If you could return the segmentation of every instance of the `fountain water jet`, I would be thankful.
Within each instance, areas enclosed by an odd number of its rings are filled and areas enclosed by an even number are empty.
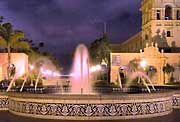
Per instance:
[[[122,82],[121,77],[119,71],[117,76],[118,78],[119,87],[122,89],[123,87],[122,86]]]
[[[40,69],[35,83],[35,92],[37,90],[37,86],[41,75],[41,72]]]
[[[22,85],[21,86],[20,92],[22,92],[25,84],[27,81],[29,74],[29,72],[25,79]]]
[[[15,74],[13,78],[10,82],[10,85],[9,83],[7,90],[6,88],[6,92],[9,92],[12,87],[16,77]]]
[[[71,73],[72,73],[75,75],[70,79],[71,83],[71,93],[74,94],[90,94],[91,92],[91,85],[89,81],[90,76],[89,65],[90,67],[89,62],[89,57],[88,50],[84,44],[80,44],[76,49],[74,57],[73,67],[72,68]]]
[[[142,79],[143,83],[146,87],[149,93],[151,93],[151,91],[148,85],[148,86],[146,81],[147,80],[150,84],[152,88],[155,92],[156,90],[153,84],[152,84],[152,82],[149,77],[144,72],[139,71],[135,72],[131,75],[130,79],[135,79],[135,78],[138,78],[138,82],[140,82],[140,79]],[[145,79],[147,79],[145,80]]]

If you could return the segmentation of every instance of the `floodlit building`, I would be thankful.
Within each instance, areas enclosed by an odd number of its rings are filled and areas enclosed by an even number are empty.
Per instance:
[[[16,77],[19,77],[23,75],[27,72],[28,72],[28,56],[26,54],[22,53],[11,53],[11,64],[15,64],[14,65],[16,69]],[[7,79],[7,74],[8,60],[7,61],[8,57],[8,54],[6,53],[0,53],[0,81],[6,79]]]
[[[169,79],[163,72],[163,67],[167,64],[172,64],[175,69],[173,76],[175,81],[180,81],[180,0],[142,0],[141,8],[142,16],[142,31],[120,44],[111,44],[112,51],[111,56],[111,81],[116,83],[118,78],[118,74],[122,69],[122,67],[126,67],[129,62],[135,59],[140,60],[147,60],[147,67],[153,66],[157,71],[157,72],[153,80],[153,84],[161,85],[165,84],[165,79]]]

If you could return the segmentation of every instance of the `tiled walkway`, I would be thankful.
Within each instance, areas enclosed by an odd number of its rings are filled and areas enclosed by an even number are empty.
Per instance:
[[[117,120],[112,122],[179,122],[180,122],[180,109],[177,109],[173,111],[174,112],[170,114],[165,116],[152,118],[142,119],[126,120]],[[19,116],[16,116],[4,111],[5,112],[0,112],[0,122],[72,122],[74,121],[58,120],[49,120],[39,119],[27,118]],[[92,121],[95,122],[110,122],[112,121]],[[93,122],[91,121],[82,121],[85,122]],[[80,121],[75,121],[78,122]]]

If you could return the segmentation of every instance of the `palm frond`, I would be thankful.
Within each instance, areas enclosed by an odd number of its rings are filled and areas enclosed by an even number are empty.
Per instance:
[[[18,41],[20,42],[16,41],[18,42],[10,46],[13,48],[18,49],[30,50],[30,46],[29,43],[22,41]]]
[[[0,26],[0,37],[4,38],[6,40],[7,39],[7,35],[6,28],[5,28],[2,26]]]
[[[3,34],[2,32],[3,36],[3,38],[8,41],[10,40],[11,33],[13,32],[12,27],[13,26],[9,23],[4,23],[2,26],[3,30]]]
[[[21,31],[15,31],[11,33],[10,39],[11,41],[10,42],[10,46],[13,47],[13,45],[17,45],[18,42],[19,44],[19,40],[23,38],[24,38],[24,33]]]
[[[6,40],[2,37],[0,35],[0,47],[6,48],[7,46]]]

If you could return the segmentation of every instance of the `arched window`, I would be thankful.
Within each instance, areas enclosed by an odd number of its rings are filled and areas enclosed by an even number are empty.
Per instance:
[[[171,7],[167,5],[166,7],[165,5],[165,20],[172,20],[172,8]]]
[[[180,21],[180,10],[177,10],[176,16],[178,21],[179,19]]]
[[[167,37],[171,37],[171,31],[167,31]]]
[[[161,19],[161,12],[162,11],[158,10],[156,12],[156,19],[159,20]]]

